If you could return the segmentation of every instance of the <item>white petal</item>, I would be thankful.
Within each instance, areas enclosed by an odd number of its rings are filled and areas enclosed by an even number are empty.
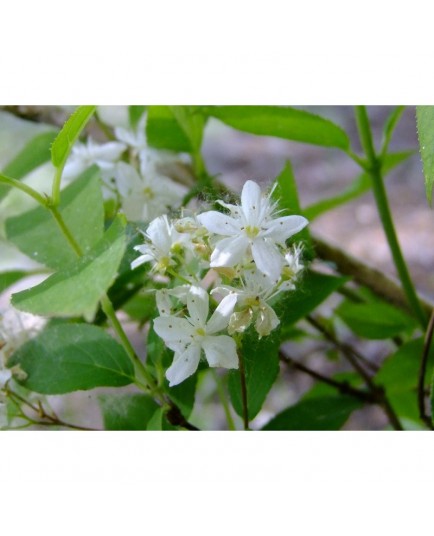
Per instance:
[[[146,263],[154,259],[153,258],[153,257],[148,254],[145,254],[140,256],[133,261],[131,263],[131,269],[133,270],[142,264]]]
[[[172,304],[169,294],[166,289],[156,290],[156,303],[160,316],[167,316],[171,314]]]
[[[169,381],[169,386],[171,387],[177,385],[193,374],[197,369],[199,363],[201,350],[201,346],[197,344],[190,344],[183,353],[176,352],[172,364],[166,372],[166,377]]]
[[[217,200],[216,202],[231,212],[231,216],[236,217],[236,218],[241,216],[240,215],[242,211],[241,207],[239,205],[235,205],[223,202],[222,200]]]
[[[210,267],[232,267],[242,261],[250,242],[247,237],[243,235],[241,235],[234,237],[230,237],[220,240],[215,246],[215,248],[211,256],[211,260]]]
[[[256,226],[262,203],[262,195],[261,190],[259,186],[256,182],[249,180],[244,184],[243,189],[241,195],[241,199],[242,209],[244,213],[246,219],[249,225]]]
[[[271,307],[264,303],[259,312],[257,319],[255,323],[255,328],[260,337],[264,336],[268,336],[271,332],[273,330],[279,325],[280,321],[277,316],[275,312]]]
[[[67,162],[64,169],[62,177],[66,180],[71,180],[79,176],[84,170],[92,165],[85,161],[80,158],[72,156]]]
[[[190,323],[185,319],[172,316],[163,316],[155,319],[154,322],[154,330],[164,341],[168,345],[172,343],[181,344],[190,342],[194,331],[194,329]]]
[[[128,106],[110,105],[103,106],[97,106],[97,114],[102,121],[107,125],[114,127],[122,127],[127,128],[129,125],[129,119]]]
[[[287,239],[300,231],[308,224],[308,220],[302,216],[296,215],[288,216],[275,219],[265,224],[266,231],[261,232],[261,236],[273,239],[276,243],[284,244]]]
[[[197,216],[198,221],[210,232],[220,235],[227,236],[231,236],[239,234],[241,225],[240,222],[231,217],[216,211],[208,211]]]
[[[214,312],[209,321],[206,327],[207,334],[213,334],[226,328],[229,322],[230,317],[237,301],[237,294],[229,294],[222,300]]]
[[[187,296],[187,306],[191,320],[195,323],[194,324],[202,327],[205,326],[208,315],[209,309],[209,297],[206,291],[200,287],[192,286],[188,295]]]
[[[258,269],[263,273],[270,277],[274,281],[278,280],[280,276],[283,263],[283,259],[274,243],[265,239],[257,238],[259,239],[254,240],[252,246],[252,255]]]
[[[154,245],[162,252],[169,255],[172,244],[171,233],[170,225],[166,215],[163,215],[153,220],[149,225],[147,229],[146,234]]]
[[[215,367],[219,366],[225,368],[234,369],[238,368],[238,359],[235,341],[230,337],[226,335],[222,335],[220,336],[207,336],[203,339],[202,344],[208,362],[211,367]]]
[[[149,218],[145,217],[145,210],[146,206],[145,204],[147,201],[144,196],[134,193],[121,199],[121,203],[122,209],[126,217],[130,221],[139,221],[148,222]]]
[[[0,389],[4,387],[7,381],[9,381],[12,376],[11,370],[7,369],[0,369]]]
[[[121,155],[126,149],[126,145],[122,143],[118,142],[109,142],[104,144],[99,145],[95,145],[93,149],[94,156],[96,161],[113,162],[119,159]]]
[[[135,192],[143,191],[143,182],[140,177],[138,173],[134,167],[124,162],[120,162],[116,164],[115,172],[115,176],[118,190],[121,196],[126,197],[130,195]]]

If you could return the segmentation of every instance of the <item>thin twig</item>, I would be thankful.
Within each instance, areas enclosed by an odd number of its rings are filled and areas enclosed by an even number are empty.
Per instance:
[[[305,318],[313,327],[323,334],[325,338],[334,344],[342,353],[348,361],[364,380],[378,404],[382,407],[394,429],[399,431],[403,430],[402,425],[399,419],[389,401],[383,388],[375,384],[368,372],[361,366],[359,362],[361,355],[352,347],[340,341],[316,319],[309,315]]]
[[[303,372],[319,381],[337,389],[342,394],[352,396],[368,403],[375,403],[376,401],[371,393],[360,390],[353,387],[347,382],[341,382],[333,379],[313,370],[280,351],[279,356],[280,360],[289,366]]]
[[[423,351],[419,372],[418,387],[418,407],[421,420],[427,425],[430,430],[434,429],[431,417],[427,415],[425,401],[425,379],[429,355],[433,335],[434,329],[434,310],[433,308],[425,336]]]
[[[59,426],[81,431],[97,431],[94,429],[85,427],[69,423],[64,421],[60,419],[56,416],[51,415],[46,412],[41,403],[35,406],[15,392],[7,388],[6,393],[16,404],[16,400],[20,401],[23,404],[28,407],[34,412],[42,419],[49,421],[45,422],[37,421],[31,418],[32,424],[46,426]],[[30,420],[27,416],[23,413],[24,416]]]

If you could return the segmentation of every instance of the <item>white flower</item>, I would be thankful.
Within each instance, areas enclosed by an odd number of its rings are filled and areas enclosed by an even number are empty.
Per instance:
[[[135,246],[134,249],[142,254],[130,264],[132,269],[142,264],[149,262],[153,262],[155,271],[164,273],[168,267],[176,264],[172,257],[174,252],[182,252],[182,242],[185,238],[177,232],[173,225],[168,219],[165,214],[153,220],[149,225],[144,235],[149,242],[142,245]]]
[[[113,128],[117,127],[128,128],[129,126],[129,113],[128,106],[110,105],[97,106],[97,114],[100,120],[107,125]]]
[[[156,291],[156,303],[160,316],[167,316],[172,313],[173,305],[171,297],[177,298],[181,303],[186,304],[187,302],[187,296],[190,289],[190,285],[183,285],[173,288],[169,288],[160,289]]]
[[[165,213],[172,208],[178,207],[181,203],[183,198],[187,192],[186,188],[166,177],[150,172],[144,176],[140,176],[136,169],[132,166],[124,162],[119,162],[116,167],[115,174],[117,188],[121,197],[121,202],[122,208],[127,218],[132,221],[150,221],[159,216]]]
[[[173,362],[165,374],[171,386],[177,385],[193,374],[198,369],[202,348],[210,367],[238,368],[238,360],[235,341],[227,335],[214,335],[226,328],[236,301],[236,296],[230,295],[223,299],[207,322],[209,307],[209,296],[203,288],[192,286],[187,297],[187,306],[189,317],[181,318],[174,316],[164,316],[154,319],[154,328],[156,332],[164,341],[167,346],[175,352]]]
[[[299,274],[304,268],[304,267],[300,260],[302,251],[302,246],[295,245],[292,250],[286,253],[284,257],[285,261],[284,266],[282,270],[282,277],[283,281],[281,285],[281,290],[291,290],[295,289],[294,282]]]
[[[218,293],[224,296],[230,294],[235,295],[237,300],[237,305],[239,310],[232,315],[229,324],[229,333],[238,332],[244,332],[249,326],[256,316],[255,328],[260,337],[270,335],[268,334],[278,326],[280,322],[275,312],[267,302],[276,296],[282,289],[279,285],[279,281],[272,281],[268,276],[257,270],[247,270],[241,283],[241,288],[230,286],[224,286],[216,287],[211,294]]]
[[[82,143],[76,143],[73,148],[70,156],[65,166],[63,177],[67,180],[71,180],[75,178],[91,166],[95,164],[104,172],[107,174],[113,170],[115,163],[120,157],[126,148],[125,144],[117,142],[110,142],[103,144],[98,144],[89,137],[86,144]]]
[[[231,216],[215,211],[204,212],[197,217],[200,222],[209,232],[228,237],[218,241],[211,256],[210,267],[232,267],[242,262],[246,255],[251,255],[258,269],[273,279],[279,279],[283,261],[278,245],[283,246],[288,238],[302,229],[307,225],[308,221],[302,216],[294,215],[275,218],[276,210],[276,204],[271,201],[269,196],[262,195],[259,185],[253,181],[248,180],[244,185],[241,196],[241,206],[220,203],[231,211]]]
[[[133,149],[134,153],[140,156],[140,160],[146,157],[147,150],[148,148],[146,134],[146,127],[147,115],[145,112],[138,122],[135,128],[126,128],[118,127],[114,130],[116,138]]]

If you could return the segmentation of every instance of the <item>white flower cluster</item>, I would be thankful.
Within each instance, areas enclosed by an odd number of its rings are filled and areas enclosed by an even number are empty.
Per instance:
[[[154,320],[154,330],[174,353],[174,361],[165,374],[171,387],[178,384],[196,372],[203,351],[210,367],[238,368],[238,359],[234,334],[244,332],[252,323],[260,337],[269,335],[280,323],[272,306],[274,298],[282,292],[292,290],[298,274],[303,268],[300,247],[287,248],[287,239],[304,228],[308,222],[303,216],[280,216],[271,196],[263,194],[258,184],[247,180],[242,191],[240,205],[218,202],[228,213],[210,211],[172,221],[166,215],[153,219],[144,235],[146,243],[135,247],[141,255],[132,262],[132,269],[144,263],[152,263],[152,273],[166,276],[168,288],[156,291],[156,301],[160,316]],[[209,319],[211,301],[215,309]]]
[[[129,220],[148,222],[174,208],[178,208],[187,192],[186,187],[164,175],[161,171],[165,165],[179,161],[179,156],[169,151],[162,151],[153,149],[148,146],[145,133],[146,123],[146,113],[144,113],[135,127],[118,126],[114,128],[115,141],[99,144],[89,137],[86,143],[76,143],[73,148],[64,170],[63,178],[69,182],[75,179],[84,171],[92,165],[96,165],[100,168],[103,187],[104,198],[116,200]]]

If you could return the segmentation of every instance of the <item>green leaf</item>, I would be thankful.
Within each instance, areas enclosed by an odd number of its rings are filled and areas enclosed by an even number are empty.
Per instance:
[[[0,273],[0,293],[2,293],[5,289],[9,287],[27,275],[29,274],[24,271],[16,270],[17,271],[12,271]]]
[[[38,135],[31,139],[13,160],[9,162],[2,172],[5,175],[19,180],[41,165],[50,160],[50,147],[57,134],[57,131],[49,131]],[[9,187],[5,185],[0,185],[0,200],[4,197],[9,190]]]
[[[403,332],[408,332],[414,330],[418,324],[414,319],[402,311],[393,306],[383,302],[378,301],[366,303],[355,303],[345,300],[338,307],[335,312],[355,334],[361,337],[374,340],[391,338]]]
[[[266,398],[279,373],[279,358],[280,336],[279,330],[275,330],[268,336],[258,340],[258,336],[254,329],[250,329],[245,335],[243,339],[241,351],[243,356],[246,376],[247,403],[249,420],[253,419],[261,409]],[[243,410],[241,384],[240,371],[231,371],[229,376],[228,387],[233,407],[238,414],[243,417]]]
[[[430,205],[432,200],[432,191],[434,183],[434,106],[416,106],[416,112],[417,126],[421,156],[423,165],[423,170],[425,178],[425,186],[427,199]]]
[[[65,238],[52,215],[46,208],[39,206],[32,210],[6,220],[6,237],[23,252],[33,259],[53,269],[62,269],[76,261],[76,254]],[[99,172],[94,165],[63,191],[59,210],[65,222],[71,233],[84,252],[89,251],[103,235],[104,219],[103,200],[99,180]]]
[[[305,208],[302,214],[311,221],[326,212],[357,198],[367,192],[371,189],[371,180],[369,174],[363,173],[356,178],[352,183],[341,192],[338,195],[323,199]],[[406,151],[404,152],[394,153],[386,155],[383,164],[383,170],[385,174],[414,154],[414,151]]]
[[[415,422],[420,422],[417,398],[418,377],[424,342],[422,336],[404,344],[395,352],[386,358],[375,378],[377,384],[383,386],[387,396],[392,406],[399,417],[405,417]],[[433,372],[434,366],[434,347],[431,347],[428,359],[427,377]]]
[[[282,171],[275,180],[275,186],[273,190],[273,199],[279,203],[279,208],[285,211],[285,214],[290,214],[305,215],[300,206],[297,185],[290,161],[287,161]],[[306,244],[308,250],[311,251],[312,245],[309,228],[306,227],[297,234],[297,240]]]
[[[146,110],[146,106],[142,105],[131,105],[128,107],[129,119],[130,123],[133,128],[135,128],[142,117]]]
[[[150,420],[159,408],[158,404],[150,397],[144,394],[135,393],[133,394],[109,395],[107,394],[99,395],[98,398],[102,412],[105,430],[119,431],[146,430]]]
[[[423,338],[419,337],[404,344],[395,352],[386,358],[375,378],[377,383],[385,387],[388,394],[397,393],[401,393],[405,391],[413,391],[415,398],[418,382],[418,377],[423,348]],[[434,347],[430,348],[428,366],[430,370],[434,365]]]
[[[148,113],[146,131],[148,144],[152,147],[159,149],[166,149],[181,152],[190,152],[192,148],[189,138],[174,116],[170,106],[148,106]]]
[[[118,387],[128,385],[134,381],[134,368],[123,347],[102,329],[98,327],[84,324],[59,324],[45,329],[36,337],[26,343],[16,351],[8,362],[8,366],[20,365],[21,369],[28,375],[22,383],[27,389],[44,394],[62,394],[79,390],[86,390],[102,386]]]
[[[174,401],[179,408],[183,416],[188,419],[193,409],[195,401],[195,397],[197,382],[197,374],[195,374],[188,378],[180,384],[170,388],[166,379],[164,383],[164,389],[165,391],[172,401]]]
[[[96,311],[98,303],[113,282],[118,270],[125,248],[125,234],[123,222],[118,217],[94,248],[81,258],[75,261],[71,266],[52,275],[40,284],[27,290],[12,295],[12,302],[14,306],[21,310],[44,316],[60,316],[64,317],[84,315],[88,318],[92,318]]]
[[[362,407],[363,403],[355,398],[341,395],[326,396],[303,400],[280,413],[264,426],[263,429],[268,431],[273,430],[279,431],[283,430],[318,431],[339,430],[346,422],[353,411]]]
[[[324,274],[308,270],[298,285],[297,289],[288,293],[276,306],[277,311],[283,327],[293,324],[312,312],[335,291],[348,281],[351,278],[345,277],[338,277]]]
[[[239,130],[262,136],[272,136],[321,146],[334,147],[345,150],[349,148],[349,138],[343,129],[330,121],[314,114],[289,107],[269,106],[210,106],[201,108],[203,113],[216,118],[228,125]]]
[[[63,168],[74,144],[77,140],[80,134],[96,110],[96,106],[79,106],[71,116],[67,120],[51,146],[51,157],[53,165],[57,168]]]
[[[180,429],[170,424],[167,419],[165,415],[165,410],[162,408],[158,408],[148,423],[147,428],[148,431],[176,431]]]
[[[122,306],[122,310],[125,311],[130,318],[139,322],[143,322],[152,318],[155,313],[155,295],[149,293],[147,294],[138,294],[134,296],[129,300]]]
[[[196,106],[170,106],[171,111],[176,120],[188,139],[194,152],[199,152],[202,143],[205,120],[203,116],[197,110]]]
[[[383,133],[383,148],[387,148],[390,142],[393,132],[397,125],[400,119],[405,108],[405,106],[396,106],[390,114],[387,119],[384,126]]]

